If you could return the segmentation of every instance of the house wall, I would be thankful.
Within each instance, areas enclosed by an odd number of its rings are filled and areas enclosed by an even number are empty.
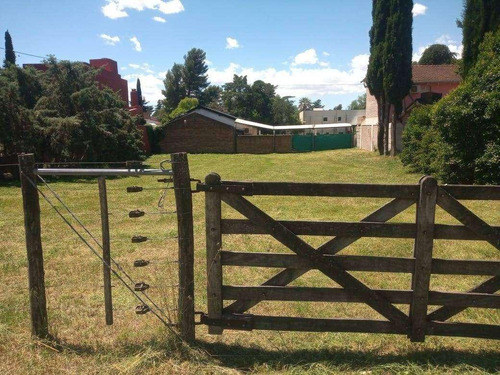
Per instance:
[[[237,137],[237,153],[261,154],[277,152],[275,153],[287,153],[292,152],[292,135],[277,135],[274,137],[271,135],[244,135]],[[275,142],[275,146],[273,146],[273,142]]]
[[[160,143],[161,150],[165,153],[183,152],[194,153],[233,153],[235,150],[235,143],[234,128],[229,125],[221,123],[215,120],[200,115],[196,113],[192,113],[173,122],[166,126],[165,136]]]
[[[357,125],[359,117],[365,116],[365,110],[307,110],[299,112],[299,118],[303,124],[311,124],[334,123],[349,123],[353,125]]]
[[[128,108],[128,83],[124,78],[123,80],[118,72],[117,62],[113,60],[106,58],[100,59],[90,59],[90,66],[97,68],[102,68],[101,72],[95,77],[101,88],[105,86],[110,88],[119,95],[121,99],[125,102]]]

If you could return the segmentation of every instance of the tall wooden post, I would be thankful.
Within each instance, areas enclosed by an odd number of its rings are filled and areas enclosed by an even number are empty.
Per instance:
[[[49,337],[44,276],[43,255],[41,237],[41,232],[40,209],[38,191],[36,187],[35,162],[33,154],[18,155],[23,203],[25,232],[28,266],[29,292],[31,323],[32,334],[43,339]]]
[[[435,213],[438,187],[435,179],[429,176],[425,176],[420,181],[420,192],[417,204],[417,211],[416,224],[417,230],[414,248],[415,266],[412,278],[412,284],[413,294],[410,306],[410,313],[411,327],[410,338],[412,342],[422,342],[425,340],[427,317],[428,298],[430,283],[434,231]]]
[[[176,153],[171,155],[176,204],[177,218],[178,223],[179,271],[178,322],[181,337],[188,342],[194,341],[195,337],[194,304],[194,249],[193,216],[192,197],[189,168],[188,161],[186,153]]]
[[[103,258],[104,262],[103,267],[104,296],[105,308],[105,319],[107,325],[113,325],[113,317],[112,298],[111,273],[110,264],[111,266],[110,244],[109,217],[106,184],[106,178],[102,176],[98,178],[101,218],[102,236]]]
[[[221,319],[222,315],[223,302],[222,297],[222,268],[220,252],[222,245],[221,220],[221,198],[220,193],[207,191],[205,194],[206,235],[206,246],[207,250],[206,254],[207,262],[207,289],[208,317],[212,319]],[[212,173],[207,175],[205,181],[207,185],[220,185],[221,179],[217,173]],[[213,326],[209,326],[209,334],[222,334],[223,330],[221,327]]]

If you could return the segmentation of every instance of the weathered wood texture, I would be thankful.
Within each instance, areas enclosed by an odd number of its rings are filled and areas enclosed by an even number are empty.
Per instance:
[[[187,155],[186,153],[176,153],[171,155],[178,226],[179,268],[178,325],[181,337],[188,342],[194,341],[195,337],[194,304],[194,246],[193,223],[193,213],[191,183]]]
[[[112,290],[111,279],[111,272],[110,265],[111,267],[110,241],[109,218],[106,183],[106,178],[102,176],[98,178],[98,183],[100,203],[101,225],[102,232],[103,264],[103,276],[105,311],[105,320],[107,325],[112,325],[113,323]]]
[[[222,315],[223,302],[222,297],[222,267],[220,251],[222,245],[221,222],[221,202],[220,193],[212,192],[205,192],[206,237],[207,261],[207,287],[208,317],[214,319],[220,319]],[[220,182],[220,177],[216,174],[210,174],[205,179],[213,184]],[[222,334],[222,328],[215,326],[209,326],[209,334]]]
[[[411,330],[410,339],[414,342],[422,342],[425,340],[427,308],[431,273],[434,230],[435,213],[437,194],[437,182],[433,177],[426,176],[420,182],[420,192],[417,204],[417,213],[416,220],[417,230],[414,247],[414,255],[415,259],[414,270],[412,277],[412,286],[413,294],[410,308]]]
[[[28,271],[30,310],[31,324],[32,334],[40,338],[45,338],[49,337],[44,276],[43,252],[42,248],[41,235],[40,209],[38,191],[36,185],[37,180],[34,172],[35,168],[34,154],[23,154],[18,157],[20,172],[21,186],[23,201],[24,221],[28,266]]]

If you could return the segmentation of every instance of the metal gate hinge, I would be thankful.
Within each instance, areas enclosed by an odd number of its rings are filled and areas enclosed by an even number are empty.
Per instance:
[[[143,282],[138,282],[140,283],[135,283],[134,287],[134,291],[144,291],[148,289],[149,289],[150,286],[147,284]]]

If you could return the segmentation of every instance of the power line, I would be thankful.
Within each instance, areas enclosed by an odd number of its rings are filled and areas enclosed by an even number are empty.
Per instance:
[[[17,54],[29,56],[34,57],[45,59],[47,57],[45,56],[46,57],[31,54],[18,51],[14,51],[16,50],[12,51]],[[0,48],[0,49],[5,50],[5,48],[1,47]]]

